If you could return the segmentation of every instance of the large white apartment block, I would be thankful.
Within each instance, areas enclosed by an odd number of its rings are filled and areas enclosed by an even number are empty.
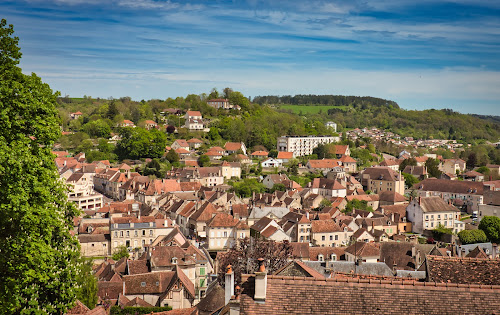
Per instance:
[[[312,154],[314,149],[320,144],[327,144],[340,141],[340,137],[326,136],[283,136],[277,138],[277,150],[279,151],[292,152],[294,157],[300,156],[304,156]]]

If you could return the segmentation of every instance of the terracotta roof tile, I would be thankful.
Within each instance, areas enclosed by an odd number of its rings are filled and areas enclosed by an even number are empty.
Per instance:
[[[316,233],[325,233],[338,232],[342,232],[342,229],[332,220],[313,220],[312,223],[311,228],[311,232]]]

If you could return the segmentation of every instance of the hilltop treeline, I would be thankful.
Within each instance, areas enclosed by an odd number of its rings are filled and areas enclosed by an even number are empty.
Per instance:
[[[412,110],[405,110],[397,108],[373,107],[369,107],[364,109],[356,109],[352,108],[342,109],[335,108],[328,110],[328,119],[332,120],[346,128],[361,128],[369,126],[373,126],[384,129],[390,130],[403,136],[409,136],[420,139],[447,139],[467,142],[471,142],[479,139],[483,139],[495,142],[500,138],[500,124],[490,120],[485,120],[469,115],[458,113],[448,109],[437,110],[433,109],[420,111]]]
[[[369,97],[333,95],[296,95],[294,96],[286,95],[284,96],[258,96],[253,99],[253,102],[261,105],[266,104],[280,104],[303,105],[321,105],[344,106],[349,106],[365,108],[370,106],[400,108],[396,102],[374,97]]]

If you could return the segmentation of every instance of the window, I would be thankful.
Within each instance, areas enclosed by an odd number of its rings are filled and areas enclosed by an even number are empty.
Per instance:
[[[130,232],[128,231],[126,231],[126,236],[129,237],[130,236]]]
[[[205,274],[205,268],[203,267],[201,268],[200,269],[200,276],[204,276]]]
[[[325,236],[323,234],[322,239],[322,241],[325,241]]]
[[[338,235],[335,235],[335,240],[338,240]]]
[[[425,217],[425,220],[429,220],[429,216],[427,214]]]
[[[431,221],[431,227],[435,226],[434,225],[433,221],[432,223]]]
[[[227,231],[224,231],[223,234],[224,237],[227,237]]]
[[[173,257],[172,260],[172,264],[177,264],[177,259],[178,261],[177,257]]]
[[[114,233],[115,238],[116,237],[118,237],[118,232],[116,230]]]
[[[134,235],[136,238],[138,235],[138,231],[137,230],[133,231],[135,232]]]
[[[124,236],[123,231],[120,231],[120,237],[123,237]]]
[[[159,281],[156,281],[156,286],[159,286]]]
[[[142,235],[145,236],[146,236],[146,230],[142,230]]]
[[[330,235],[330,240],[333,240],[333,235]]]
[[[145,287],[146,286],[146,282],[141,282],[141,287]]]
[[[441,219],[441,215],[438,214],[437,217],[438,221],[439,220]]]
[[[152,236],[153,236],[153,230],[150,230],[150,231],[149,235]]]
[[[322,262],[323,260],[324,262],[324,256],[321,254],[319,254],[318,257],[318,261]]]

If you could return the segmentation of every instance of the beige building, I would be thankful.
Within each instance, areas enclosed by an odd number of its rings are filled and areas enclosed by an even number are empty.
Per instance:
[[[131,217],[112,217],[110,223],[111,247],[111,254],[120,246],[126,246],[130,250],[138,248],[143,248],[147,245],[152,244],[156,237],[163,235],[166,235],[172,231],[174,227],[169,220],[159,219],[155,219],[155,217],[150,216],[140,217],[141,218]]]
[[[226,213],[217,213],[207,224],[207,241],[209,250],[223,250],[228,249],[235,245],[238,239],[243,239],[250,236],[250,228],[243,222]]]
[[[372,167],[364,170],[361,176],[362,181],[361,183],[366,189],[371,191],[376,194],[386,191],[393,191],[398,193],[404,196],[405,188],[405,182],[403,177],[400,172],[396,172],[388,167]]]
[[[440,169],[442,172],[451,174],[462,173],[465,171],[466,167],[466,162],[460,159],[445,159],[440,165]]]
[[[423,233],[424,230],[432,230],[436,228],[440,225],[444,226],[445,228],[454,229],[455,227],[455,221],[459,220],[460,216],[460,212],[457,208],[441,199],[440,197],[435,196],[431,197],[421,197],[413,199],[407,207],[407,220],[412,222],[412,231],[416,233]]]
[[[106,257],[111,255],[110,236],[109,234],[81,234],[83,235],[78,235],[78,239],[80,243],[82,257]]]
[[[482,182],[463,181],[442,179],[428,178],[414,185],[413,189],[417,190],[418,196],[423,197],[438,196],[446,202],[451,202],[457,206],[462,207],[470,213],[474,211],[478,211],[480,205],[484,204],[483,199],[484,186]]]
[[[351,236],[352,232],[349,232],[347,228],[341,229],[339,225],[332,220],[313,220],[311,223],[311,242],[313,246],[328,247],[333,247],[344,246],[348,244]]]

